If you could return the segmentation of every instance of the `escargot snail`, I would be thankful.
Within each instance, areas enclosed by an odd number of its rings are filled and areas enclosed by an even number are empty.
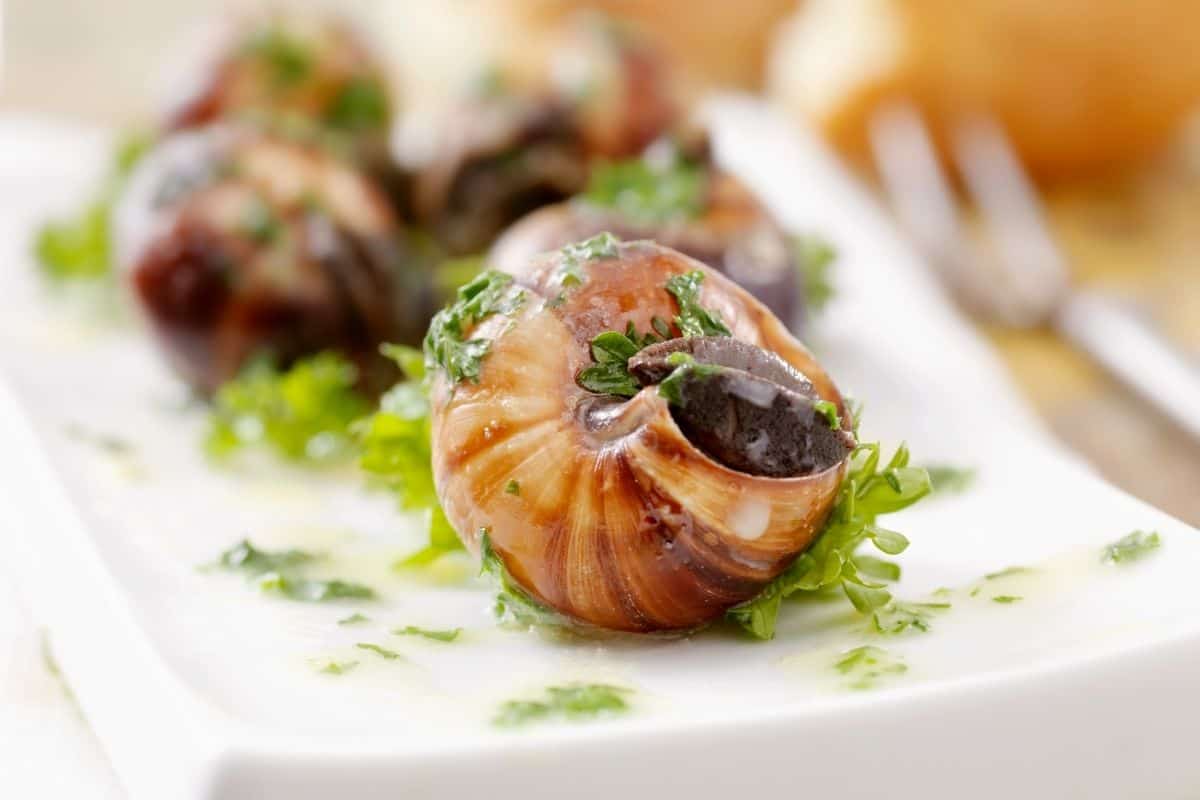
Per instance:
[[[114,216],[116,253],[133,293],[180,376],[202,393],[212,393],[255,356],[266,355],[281,365],[328,348],[339,351],[357,363],[363,389],[374,389],[395,377],[377,349],[385,341],[416,341],[429,317],[430,291],[426,274],[412,267],[401,229],[380,191],[365,175],[324,151],[241,126],[217,126],[170,135],[151,152],[134,173]]]
[[[833,505],[854,444],[848,412],[832,380],[809,353],[763,305],[722,275],[667,247],[647,242],[622,243],[603,235],[534,260],[516,274],[486,273],[434,320],[426,350],[439,365],[432,387],[434,476],[445,514],[470,548],[479,549],[483,533],[510,576],[527,594],[572,620],[608,629],[639,632],[690,629],[755,596],[814,541]]]
[[[741,181],[704,160],[680,161],[659,166],[647,158],[603,166],[593,171],[589,190],[570,201],[541,208],[518,220],[497,239],[489,254],[488,263],[502,270],[518,269],[533,256],[609,230],[623,239],[651,239],[678,250],[727,275],[770,308],[775,315],[792,325],[802,324],[805,300],[793,243],[781,227]],[[662,197],[664,184],[672,189]]]

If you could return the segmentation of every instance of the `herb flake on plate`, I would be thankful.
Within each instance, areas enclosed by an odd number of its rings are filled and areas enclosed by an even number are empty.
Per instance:
[[[542,698],[530,700],[511,700],[502,704],[492,723],[500,727],[518,727],[532,723],[556,719],[575,720],[588,719],[625,713],[631,708],[626,699],[633,691],[628,688],[605,684],[566,684],[568,685],[547,687]]]
[[[1103,563],[1116,564],[1123,564],[1139,560],[1160,549],[1162,541],[1159,533],[1137,530],[1108,545],[1102,551],[1101,559]]]

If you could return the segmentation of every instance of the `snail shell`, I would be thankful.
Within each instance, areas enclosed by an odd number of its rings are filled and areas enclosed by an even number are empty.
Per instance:
[[[283,367],[295,359],[328,349],[337,350],[356,362],[364,390],[381,388],[396,377],[377,349],[383,341],[417,341],[429,317],[431,294],[426,275],[412,267],[398,222],[375,184],[350,165],[321,150],[244,127],[224,125],[174,134],[162,141],[136,169],[116,211],[114,229],[116,257],[136,299],[177,372],[200,393],[212,393],[254,357],[267,354]]]
[[[793,246],[786,233],[740,180],[713,168],[709,176],[702,212],[695,218],[681,218],[658,222],[637,220],[615,209],[590,204],[580,199],[539,209],[519,220],[494,242],[487,263],[503,271],[517,270],[537,255],[608,230],[624,240],[650,239],[684,253],[727,275],[770,308],[775,315],[797,328],[803,323],[804,298]]]
[[[582,283],[563,289],[563,253],[547,254],[517,273],[513,289],[527,294],[514,313],[486,318],[465,335],[491,342],[477,381],[452,385],[440,370],[432,387],[434,476],[444,511],[469,548],[477,550],[483,529],[514,580],[534,597],[573,620],[608,629],[636,632],[688,629],[717,618],[730,607],[755,596],[815,539],[833,506],[850,453],[812,473],[794,477],[771,477],[738,471],[715,460],[689,440],[674,419],[667,402],[652,385],[624,403],[587,391],[576,382],[580,370],[593,364],[588,344],[600,333],[633,325],[638,332],[651,330],[654,317],[671,320],[680,312],[664,284],[672,276],[702,270],[700,304],[719,313],[736,339],[774,354],[798,373],[794,387],[833,403],[846,428],[851,421],[837,388],[813,357],[765,307],[728,279],[681,254],[650,242],[618,244],[611,257],[591,259],[581,266]]]

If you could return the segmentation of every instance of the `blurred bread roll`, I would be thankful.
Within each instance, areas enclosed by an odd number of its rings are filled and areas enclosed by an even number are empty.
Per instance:
[[[1178,0],[896,0],[809,0],[783,27],[773,49],[768,80],[770,93],[782,104],[816,121],[838,147],[857,159],[866,158],[866,129],[872,113],[881,103],[906,97],[918,105],[941,136],[956,119],[975,112],[991,113],[1003,123],[1029,168],[1040,176],[1052,178],[1092,172],[1138,159],[1160,146],[1200,100],[1200,2]]]

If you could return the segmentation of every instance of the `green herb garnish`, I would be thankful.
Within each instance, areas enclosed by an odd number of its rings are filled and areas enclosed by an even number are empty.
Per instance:
[[[299,602],[327,602],[350,599],[359,600],[370,600],[376,597],[374,590],[367,586],[361,584],[339,580],[320,580],[301,578],[278,572],[269,572],[258,576],[257,585],[260,590],[266,593],[275,593],[287,599]]]
[[[680,406],[684,404],[682,389],[682,384],[692,377],[702,378],[712,376],[721,372],[721,367],[697,362],[690,354],[680,352],[670,353],[666,360],[667,364],[675,368],[658,385],[658,394],[673,405]]]
[[[1106,546],[1102,552],[1102,562],[1116,564],[1126,563],[1138,560],[1157,550],[1161,545],[1160,533],[1137,530]]]
[[[514,480],[509,480],[505,487],[505,493],[516,496],[520,496],[520,485],[518,481]]]
[[[277,594],[288,599],[300,602],[326,602],[344,599],[372,600],[376,594],[369,586],[340,580],[321,580],[302,577],[299,572],[319,559],[312,553],[295,549],[271,551],[259,549],[247,540],[243,540],[222,553],[212,567],[242,573],[253,579],[260,591]]]
[[[627,688],[605,684],[570,684],[568,685],[547,687],[544,698],[536,700],[513,700],[503,703],[493,721],[495,725],[503,727],[514,727],[555,718],[573,720],[586,719],[627,712],[630,706],[625,698],[633,691]]]
[[[56,281],[104,278],[112,273],[110,227],[112,210],[134,167],[151,146],[151,138],[139,134],[126,135],[115,151],[109,173],[93,200],[83,207],[75,217],[46,223],[38,232],[34,242],[34,253],[44,275]]]
[[[356,648],[376,653],[386,660],[397,660],[403,658],[400,654],[377,644],[364,642],[354,644]]]
[[[342,675],[358,666],[359,662],[355,660],[340,661],[334,660],[329,660],[319,669],[319,673],[335,675]]]
[[[396,635],[414,635],[441,642],[447,643],[455,641],[462,632],[462,628],[457,628],[441,630],[435,630],[409,625],[402,628],[393,629],[392,633]]]
[[[730,336],[731,332],[726,326],[717,312],[706,309],[699,304],[700,287],[705,278],[704,272],[696,270],[691,272],[674,276],[667,281],[665,286],[666,290],[674,296],[679,306],[679,315],[673,320],[684,336]]]
[[[837,404],[830,401],[821,399],[814,401],[813,407],[816,412],[824,416],[830,429],[836,431],[841,430],[841,420]]]
[[[348,616],[338,620],[337,623],[340,626],[346,626],[362,624],[370,621],[369,617],[361,613],[357,613],[357,612]]]
[[[659,224],[675,220],[695,218],[703,212],[708,181],[702,168],[677,157],[670,164],[659,166],[642,159],[638,159],[602,164],[593,168],[588,186],[581,197],[584,202],[613,209],[632,220],[645,224]]]
[[[864,645],[844,652],[834,664],[834,670],[851,679],[847,687],[858,691],[874,688],[878,681],[903,674],[907,671],[907,665],[884,649],[868,645]]]
[[[637,353],[642,347],[641,343],[628,335],[615,331],[608,331],[600,334],[591,341],[591,351],[595,364],[584,369],[578,375],[577,381],[584,389],[601,394],[610,394],[623,397],[634,397],[642,388],[629,372],[627,365],[628,359]]]
[[[442,367],[452,385],[465,380],[478,381],[481,363],[490,348],[490,341],[483,339],[463,339],[469,329],[493,314],[510,314],[524,301],[524,292],[511,290],[512,276],[493,270],[487,270],[459,289],[456,300],[434,316],[424,340],[426,368]]]
[[[1010,595],[996,595],[991,598],[993,602],[1001,604],[1010,604],[1018,602],[1024,599],[1022,596]]]
[[[568,244],[561,248],[562,262],[559,272],[562,285],[577,285],[583,282],[581,267],[589,261],[613,258],[617,257],[620,240],[609,232],[603,232],[588,239]]]
[[[360,77],[348,81],[334,98],[325,115],[326,121],[333,127],[349,131],[357,131],[381,128],[386,125],[389,117],[389,105],[385,88],[378,79],[366,77]]]
[[[206,442],[207,451],[215,457],[225,457],[242,448],[253,445],[266,445],[288,460],[314,463],[327,462],[347,456],[354,450],[350,426],[368,411],[367,403],[354,388],[358,373],[357,368],[343,357],[333,353],[322,353],[299,361],[282,373],[264,361],[253,362],[238,377],[222,386],[214,399]]]
[[[488,530],[486,528],[479,531],[479,542],[481,554],[480,575],[487,575],[492,577],[496,584],[497,590],[493,611],[498,620],[521,626],[536,625],[554,627],[565,627],[565,621],[559,614],[535,599],[512,579],[500,556],[492,547]]]
[[[276,88],[291,87],[308,77],[313,67],[313,57],[308,47],[278,27],[272,27],[255,34],[246,42],[245,51],[248,55],[264,60],[269,69]]]
[[[1032,568],[1023,566],[1011,566],[1001,570],[983,575],[985,580],[996,580],[1020,574],[1027,574],[1034,571]]]
[[[215,566],[231,571],[240,571],[252,576],[292,569],[299,566],[309,564],[317,557],[306,551],[291,549],[276,551],[270,551],[259,549],[246,538],[221,553]]]
[[[922,469],[908,466],[909,450],[902,444],[885,467],[879,468],[880,448],[878,443],[859,445],[854,451],[849,471],[840,488],[837,501],[828,522],[813,545],[754,599],[731,609],[726,616],[760,640],[773,638],[780,605],[785,598],[798,593],[813,593],[840,586],[857,611],[870,617],[874,628],[881,633],[897,633],[908,629],[927,630],[929,612],[949,607],[943,603],[903,603],[895,600],[884,584],[870,580],[865,569],[861,568],[855,550],[868,539],[880,552],[895,556],[907,548],[908,541],[902,534],[878,526],[877,517],[909,507],[931,492],[928,474]],[[869,569],[879,566],[872,562]]]
[[[835,294],[831,279],[832,267],[836,259],[836,252],[829,242],[821,238],[813,236],[793,236],[793,250],[797,268],[804,291],[805,305],[811,311],[818,314]]]

